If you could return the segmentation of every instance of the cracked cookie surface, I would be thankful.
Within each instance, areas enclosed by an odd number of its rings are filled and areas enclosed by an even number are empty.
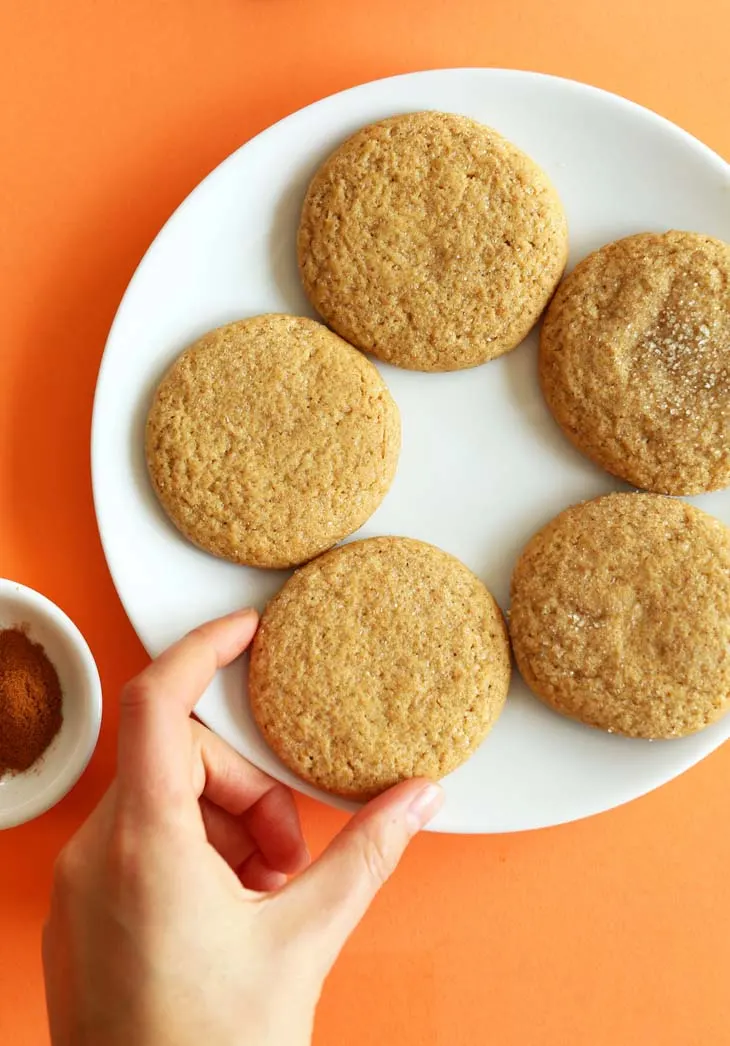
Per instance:
[[[361,129],[326,160],[310,184],[303,207],[298,236],[299,265],[304,288],[315,308],[329,325],[355,346],[397,366],[424,371],[444,371],[476,366],[509,351],[522,341],[547,305],[567,260],[567,225],[560,200],[546,174],[527,155],[490,128],[460,115],[435,112],[417,112],[384,120]]]
[[[377,368],[338,336],[313,320],[282,315],[267,315],[233,323],[207,333],[176,360],[157,389],[147,421],[146,450],[149,472],[155,492],[171,520],[190,541],[207,551],[237,563],[266,567],[287,567],[307,561],[358,529],[377,508],[394,479],[400,447],[399,412]]]
[[[730,708],[730,530],[719,521],[684,502],[653,494],[629,493],[604,496],[566,509],[532,538],[520,556],[513,575],[510,629],[516,662],[528,686],[546,703],[562,714],[608,731],[644,738],[669,738],[694,733],[716,720]]]
[[[643,489],[666,494],[696,494],[730,485],[730,245],[696,233],[672,231],[665,234],[643,233],[607,245],[582,261],[560,286],[546,314],[541,336],[540,377],[547,404],[561,428],[578,449],[611,473]]]
[[[353,542],[333,550],[297,571],[267,606],[252,648],[249,679],[251,710],[266,741],[291,770],[318,788],[354,799],[367,799],[401,780],[416,776],[441,777],[469,758],[489,731],[503,708],[510,680],[509,644],[501,611],[482,582],[457,559],[430,545],[408,538],[385,537]]]

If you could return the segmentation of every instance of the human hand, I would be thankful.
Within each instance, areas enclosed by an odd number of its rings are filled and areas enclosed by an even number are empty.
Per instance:
[[[248,763],[219,738],[188,716],[218,667],[228,664],[249,645],[258,623],[255,612],[243,611],[199,627],[164,653],[125,688],[121,697],[117,778],[104,799],[60,855],[56,868],[50,916],[44,932],[43,953],[51,1036],[54,1046],[297,1046],[310,1043],[314,1011],[325,976],[377,892],[394,869],[410,838],[435,814],[442,800],[439,787],[419,779],[398,785],[360,810],[311,867],[291,792]]]

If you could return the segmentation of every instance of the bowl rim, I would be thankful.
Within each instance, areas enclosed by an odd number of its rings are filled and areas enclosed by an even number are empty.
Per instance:
[[[86,639],[70,617],[55,603],[37,590],[7,578],[0,578],[0,606],[9,597],[23,601],[54,628],[65,644],[73,648],[81,664],[89,695],[89,708],[84,718],[88,740],[60,770],[53,779],[26,800],[8,810],[4,810],[0,801],[0,830],[11,828],[31,821],[56,805],[75,785],[88,765],[97,745],[102,717],[102,687],[97,665]]]

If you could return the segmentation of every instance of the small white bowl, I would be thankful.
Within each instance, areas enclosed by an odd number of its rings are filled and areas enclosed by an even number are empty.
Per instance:
[[[41,644],[57,671],[62,691],[62,726],[43,756],[28,771],[0,776],[0,829],[10,828],[35,818],[53,806],[70,791],[85,769],[96,746],[101,722],[102,698],[100,679],[93,656],[82,634],[63,611],[40,593],[10,580],[0,579],[0,629],[17,626],[24,627],[33,641]]]

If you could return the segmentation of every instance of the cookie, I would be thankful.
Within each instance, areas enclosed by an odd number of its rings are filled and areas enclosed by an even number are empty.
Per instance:
[[[352,799],[365,800],[404,779],[421,775],[438,779],[465,761],[488,733],[503,707],[510,680],[509,644],[501,612],[483,583],[455,558],[434,547],[412,539],[387,537],[358,541],[333,550],[296,572],[266,608],[252,648],[249,687],[252,712],[265,740],[290,769],[314,786]]]
[[[557,422],[576,447],[608,471],[634,485],[658,493],[690,495],[730,485],[730,245],[696,233],[672,231],[665,234],[642,233],[608,245],[583,260],[559,288],[546,315],[541,337],[540,376],[545,398]]]
[[[155,492],[171,520],[187,538],[206,551],[239,564],[279,568],[306,562],[359,528],[377,508],[394,478],[400,447],[400,423],[397,407],[378,371],[364,356],[312,319],[270,314],[230,324],[205,335],[177,359],[158,387],[147,421],[146,450],[149,472]]]
[[[304,288],[315,308],[332,328],[357,347],[399,367],[427,371],[446,371],[476,366],[509,351],[523,340],[546,306],[562,274],[567,259],[567,226],[560,200],[546,175],[528,156],[491,129],[463,116],[436,112],[417,112],[384,120],[364,128],[345,142],[317,171],[305,198],[298,236],[299,265]]]
[[[567,509],[533,537],[521,555],[513,575],[510,629],[516,662],[528,686],[554,710],[595,727],[639,738],[672,738],[696,732],[722,716],[730,706],[730,531],[720,521],[685,503],[655,494],[611,494]]]

